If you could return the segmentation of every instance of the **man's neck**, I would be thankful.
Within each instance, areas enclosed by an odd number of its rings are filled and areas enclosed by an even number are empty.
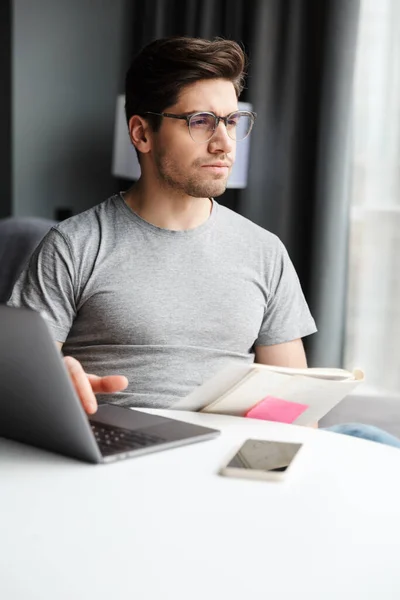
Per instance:
[[[160,228],[179,231],[182,230],[194,229],[204,223],[209,218],[213,204],[209,198],[198,198],[170,193],[166,190],[148,190],[140,179],[133,187],[123,194],[125,202],[136,214],[146,221]]]

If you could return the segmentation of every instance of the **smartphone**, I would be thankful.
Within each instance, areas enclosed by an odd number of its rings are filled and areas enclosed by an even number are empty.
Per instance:
[[[293,443],[248,439],[241,447],[228,464],[220,470],[220,474],[226,476],[264,480],[280,480],[284,478],[302,446],[300,443]]]

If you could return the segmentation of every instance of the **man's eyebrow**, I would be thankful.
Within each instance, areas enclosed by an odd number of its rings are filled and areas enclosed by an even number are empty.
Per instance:
[[[180,114],[186,116],[187,116],[198,113],[211,113],[217,116],[220,116],[212,110],[200,109],[196,109],[198,110],[185,111],[178,114]],[[228,115],[239,111],[239,110],[238,108],[231,111],[225,115],[223,116],[227,116]]]
[[[181,113],[179,113],[186,116],[197,113],[202,113],[213,112],[213,111],[202,109],[199,109],[195,110],[185,111]]]

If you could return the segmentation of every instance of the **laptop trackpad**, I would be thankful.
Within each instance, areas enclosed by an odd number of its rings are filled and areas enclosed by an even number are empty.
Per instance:
[[[97,412],[89,418],[89,421],[95,423],[103,423],[132,430],[137,429],[141,429],[160,424],[165,422],[165,418],[157,415],[150,414],[136,410],[108,404],[99,405]]]

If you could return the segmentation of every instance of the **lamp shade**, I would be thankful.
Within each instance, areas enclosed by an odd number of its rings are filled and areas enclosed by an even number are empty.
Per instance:
[[[125,96],[122,94],[117,97],[116,108],[114,132],[114,139],[112,165],[112,174],[117,177],[130,180],[137,180],[140,176],[140,166],[137,158],[135,149],[130,140],[128,129],[126,122],[124,104]],[[250,136],[237,144],[236,155],[236,160],[231,171],[227,186],[229,188],[245,188],[247,184],[248,169],[250,145]],[[250,103],[238,102],[239,110],[246,110],[251,111],[252,107]]]

